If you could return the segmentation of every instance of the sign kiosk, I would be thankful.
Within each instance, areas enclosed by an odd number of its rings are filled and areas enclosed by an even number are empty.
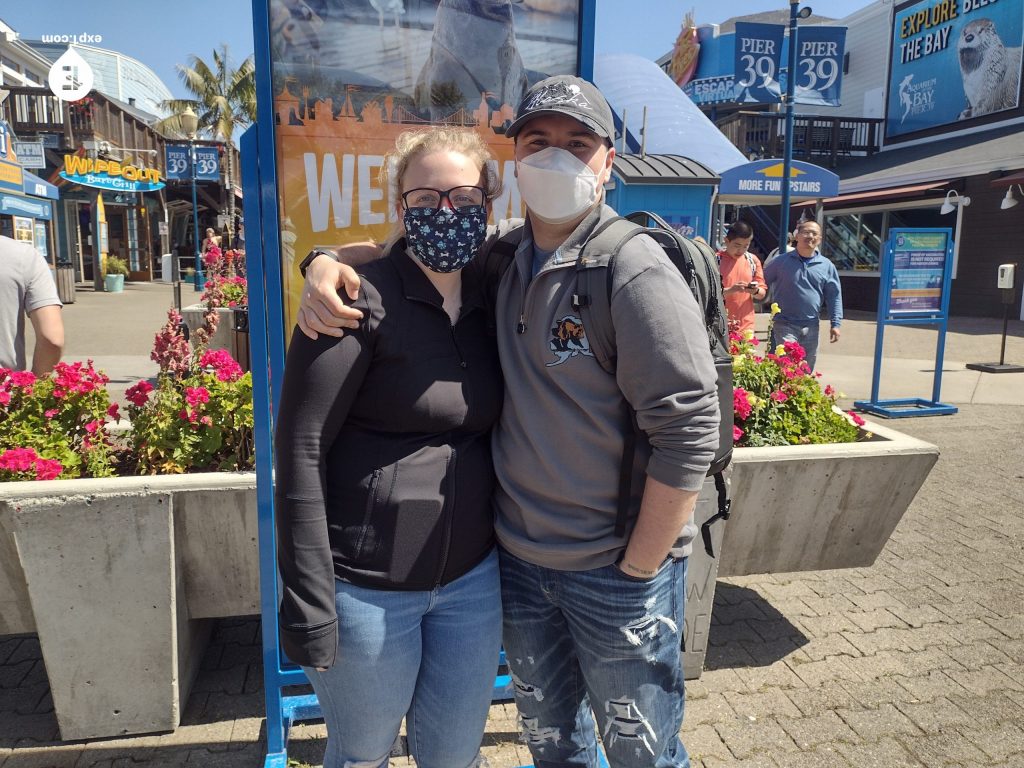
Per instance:
[[[890,230],[882,263],[871,398],[866,401],[855,401],[854,406],[861,410],[890,418],[932,415],[947,415],[957,413],[957,407],[939,402],[953,262],[952,229],[903,228]],[[938,328],[933,386],[931,400],[915,397],[881,400],[879,394],[885,328],[890,325],[934,325]]]
[[[316,245],[336,245],[374,238],[382,242],[394,218],[393,203],[375,181],[385,155],[400,132],[437,121],[479,130],[495,155],[507,193],[493,202],[495,220],[522,215],[518,194],[514,194],[512,142],[503,135],[522,94],[502,92],[503,83],[515,77],[489,83],[496,73],[482,70],[441,90],[418,90],[418,83],[430,81],[432,32],[453,21],[443,15],[448,3],[425,4],[385,27],[370,4],[341,0],[329,4],[319,12],[296,13],[282,22],[280,12],[293,13],[275,3],[273,26],[269,0],[253,0],[257,97],[260,105],[259,119],[241,138],[254,406],[262,633],[268,752],[264,768],[286,768],[288,734],[293,723],[322,718],[315,694],[285,695],[285,687],[307,685],[303,671],[284,657],[279,644],[279,595],[273,485],[273,432],[284,366],[286,334],[293,326],[301,287],[296,264]],[[501,32],[501,39],[518,39],[523,75],[577,74],[592,80],[595,0],[579,0],[575,10],[554,16],[516,7],[514,37]],[[481,27],[460,36],[469,46],[483,47],[494,22],[470,17],[459,23]],[[509,675],[495,675],[494,699],[512,699]],[[494,51],[468,50],[460,62],[494,61]],[[421,103],[416,92],[443,94],[442,103]],[[504,659],[494,659],[496,671]]]

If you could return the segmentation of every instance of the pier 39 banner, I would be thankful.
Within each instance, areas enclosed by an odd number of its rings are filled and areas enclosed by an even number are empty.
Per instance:
[[[493,219],[524,215],[515,180],[512,141],[503,135],[527,86],[547,76],[577,72],[580,0],[375,0],[324,0],[296,3],[291,0],[269,1],[285,307],[287,328],[296,316],[302,284],[295,264],[316,246],[332,246],[369,239],[385,240],[396,221],[395,202],[377,178],[398,133],[437,122],[479,130],[495,156],[504,190],[493,206]]]
[[[1024,0],[911,0],[897,5],[894,14],[886,125],[886,137],[909,136],[924,131],[932,133],[961,128],[963,121],[979,124],[1021,114],[1021,55],[1024,24]]]

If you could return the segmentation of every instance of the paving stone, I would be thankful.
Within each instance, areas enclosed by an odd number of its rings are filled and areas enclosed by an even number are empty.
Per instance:
[[[918,735],[923,732],[905,715],[889,703],[883,703],[876,709],[848,710],[840,710],[836,713],[860,736],[866,741],[873,742],[890,735],[901,733],[912,735]]]
[[[1024,639],[1024,615],[1016,615],[1008,617],[995,617],[984,619],[985,623],[997,630],[1001,634],[1006,637],[1018,639]]]
[[[223,669],[207,670],[198,675],[193,685],[192,692],[201,693],[209,693],[242,694],[245,682],[246,668],[233,667],[229,669]]]
[[[807,685],[788,665],[792,659],[787,659],[785,663],[773,664],[769,666],[760,666],[750,667],[734,670],[736,674],[745,684],[744,692],[759,692],[771,688],[801,688]]]
[[[926,765],[913,756],[898,742],[892,738],[886,737],[874,743],[851,745],[840,743],[836,745],[836,750],[853,766],[857,768],[921,768]]]
[[[833,744],[838,741],[850,743],[859,743],[861,739],[834,711],[826,711],[817,715],[797,718],[779,717],[778,721],[780,725],[790,736],[802,751],[823,744]]]
[[[925,765],[930,767],[943,768],[953,762],[960,765],[981,766],[990,764],[990,758],[975,746],[967,736],[955,729],[916,737],[901,737],[900,742],[911,754]]]
[[[0,665],[0,689],[12,689],[18,687],[36,664],[36,660],[29,659],[16,663]]]
[[[860,708],[875,709],[888,703],[907,699],[911,696],[890,677],[860,681],[845,681],[841,684],[857,702]]]
[[[1018,726],[1004,723],[997,726],[979,725],[965,732],[967,738],[991,758],[998,761],[1005,761],[1014,756],[1024,755],[1024,729]]]
[[[733,668],[751,666],[757,663],[748,651],[741,645],[734,643],[723,645],[709,645],[705,658],[705,669]]]
[[[855,708],[859,704],[844,687],[838,681],[829,681],[813,688],[793,689],[785,691],[787,696],[801,712],[805,716],[814,715],[826,710],[833,710],[841,708]]]
[[[862,633],[842,633],[863,655],[871,655],[880,651],[901,650],[923,650],[928,647],[937,646],[948,646],[951,642],[942,625],[934,624],[918,628],[882,628]]]
[[[784,691],[779,689],[771,689],[763,692],[742,694],[731,692],[724,694],[724,698],[728,705],[737,716],[758,719],[769,715],[777,719],[781,716],[790,717],[801,717],[801,712],[786,695]]]
[[[951,624],[951,619],[932,605],[916,605],[911,607],[900,604],[886,607],[889,611],[907,625],[916,628],[929,624]]]
[[[258,646],[251,644],[242,645],[237,643],[228,643],[224,645],[219,665],[219,669],[229,669],[240,666],[247,666],[251,663],[260,661],[261,657],[262,649]]]
[[[802,651],[807,642],[791,636],[767,642],[760,640],[753,642],[742,641],[740,644],[754,661],[757,666],[767,666],[782,660],[798,657],[806,661],[812,660]]]
[[[59,731],[56,719],[52,713],[46,714],[33,714],[23,715],[9,712],[0,717],[0,744],[8,744],[21,740],[36,742],[49,742],[57,740]]]
[[[983,695],[991,691],[999,691],[1008,689],[1019,690],[1024,689],[1024,684],[1008,676],[993,665],[979,669],[958,671],[954,670],[947,671],[948,676],[972,693]]]
[[[18,742],[4,766],[11,768],[75,768],[85,750],[81,744],[58,745],[40,746],[28,740]]]
[[[895,609],[905,608],[902,602],[891,593],[887,591],[878,591],[860,595],[854,595],[849,598],[860,611],[877,611],[884,610],[889,612],[890,614],[895,615]],[[901,621],[897,626],[903,626]]]
[[[846,614],[840,613],[833,615],[806,617],[800,617],[795,623],[806,634],[812,638],[845,631],[858,631],[860,630]]]
[[[899,618],[885,608],[880,608],[873,610],[853,610],[846,612],[847,617],[864,632],[871,632],[884,627],[901,628],[906,626]]]
[[[945,650],[949,656],[968,670],[977,670],[987,666],[996,666],[1012,660],[1009,656],[989,642],[980,641],[965,645],[950,647]]]
[[[796,627],[784,617],[773,620],[760,620],[752,619],[747,622],[750,627],[766,642],[770,642],[783,639],[798,638],[801,636],[798,628]]]
[[[787,660],[787,664],[794,673],[808,686],[813,688],[826,681],[836,680],[845,681],[860,680],[859,676],[846,664],[846,660],[841,657],[834,657],[823,660],[800,663],[795,660]]]
[[[715,728],[733,756],[742,759],[749,757],[760,751],[765,751],[775,754],[799,750],[797,745],[785,730],[773,719],[760,719],[752,720],[747,717],[740,717],[718,724]]]
[[[1005,654],[1011,660],[1018,665],[1024,664],[1024,640],[1018,639],[1000,639],[991,639],[987,642],[992,645]]]
[[[0,639],[0,664],[5,664],[25,638],[25,636],[14,636]]]
[[[703,725],[685,733],[684,744],[692,760],[702,760],[712,757],[727,761],[734,757],[714,727],[707,725]]]
[[[724,768],[726,765],[729,768],[779,768],[780,763],[768,753],[759,753],[742,760],[733,760],[723,761],[713,757],[706,758],[700,762],[706,768]]]
[[[684,719],[682,729],[684,733],[701,725],[718,722],[735,717],[736,715],[725,694],[713,693],[703,698],[694,700],[688,697],[684,709]],[[739,696],[739,694],[727,694],[734,696]]]
[[[838,656],[859,657],[864,654],[842,634],[835,633],[815,636],[807,643],[799,648],[811,661],[819,661],[831,656]]]
[[[825,616],[852,612],[858,610],[855,604],[846,595],[840,594],[818,597],[805,597],[801,600],[814,612],[810,615]]]
[[[941,697],[927,702],[897,702],[896,707],[912,721],[918,728],[927,733],[938,733],[950,728],[954,728],[958,726],[970,726],[973,721],[964,711],[945,698]]]
[[[731,625],[737,622],[749,619],[764,619],[768,616],[759,606],[758,602],[750,599],[733,604],[725,603],[720,605],[716,603],[712,612],[711,624]]]
[[[917,701],[930,701],[940,697],[963,695],[968,693],[964,687],[957,683],[944,672],[936,671],[928,674],[915,677],[895,676],[894,680],[902,687],[906,689]]]
[[[3,664],[16,664],[25,660],[37,661],[42,659],[42,654],[38,638],[36,635],[22,637],[21,641],[6,660]]]
[[[763,639],[750,626],[746,620],[726,625],[719,625],[712,621],[709,634],[709,645],[716,646],[746,642],[763,643]]]
[[[1024,714],[1020,704],[1008,695],[1013,692],[994,691],[982,696],[971,694],[960,695],[952,694],[947,697],[954,704],[961,709],[977,723],[991,724],[1024,722]]]

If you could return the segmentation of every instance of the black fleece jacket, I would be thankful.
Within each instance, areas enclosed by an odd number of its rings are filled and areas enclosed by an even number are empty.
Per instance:
[[[489,333],[478,268],[472,264],[462,271],[462,310],[453,326],[434,287],[399,242],[387,257],[365,266],[357,306],[365,315],[360,327],[339,339],[322,335],[314,342],[296,329],[288,351],[275,438],[278,557],[283,586],[280,614],[283,649],[292,660],[305,666],[330,667],[338,649],[334,578],[372,588],[425,591],[458,578],[479,563],[494,546],[491,498],[494,482],[489,433],[501,410],[503,386],[494,338]]]

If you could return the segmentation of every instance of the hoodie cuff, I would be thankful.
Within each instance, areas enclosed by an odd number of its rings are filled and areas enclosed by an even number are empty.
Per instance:
[[[338,621],[334,619],[325,624],[309,628],[287,628],[281,625],[280,632],[282,649],[290,660],[301,666],[319,668],[330,668],[336,661],[338,646]]]

